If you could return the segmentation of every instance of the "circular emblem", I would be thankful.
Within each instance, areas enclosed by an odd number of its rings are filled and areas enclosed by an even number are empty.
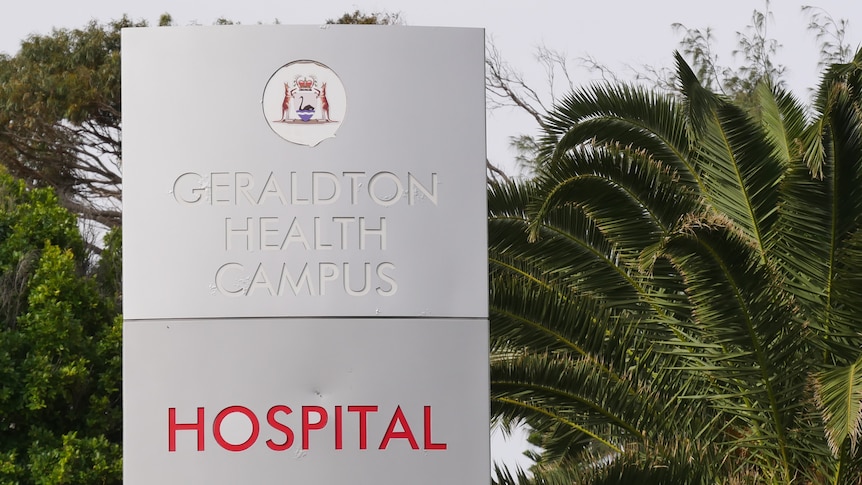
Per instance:
[[[264,90],[262,101],[263,114],[272,130],[282,138],[296,144],[314,147],[325,139],[333,137],[343,121],[346,114],[346,93],[340,78],[330,68],[319,62],[308,60],[298,60],[287,64],[278,69],[269,79]]]

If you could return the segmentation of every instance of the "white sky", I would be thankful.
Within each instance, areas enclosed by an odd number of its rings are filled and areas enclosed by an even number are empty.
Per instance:
[[[605,0],[601,2],[577,0],[562,1],[542,0],[519,2],[508,0],[330,0],[305,1],[243,0],[239,1],[213,0],[202,2],[195,0],[0,0],[0,52],[11,54],[17,51],[20,41],[31,34],[48,34],[53,27],[76,28],[93,19],[105,22],[126,14],[135,20],[145,20],[155,25],[161,13],[170,13],[177,25],[210,24],[221,16],[244,24],[271,23],[276,19],[285,24],[316,24],[354,10],[400,12],[408,25],[482,27],[494,41],[504,58],[538,88],[544,87],[544,73],[534,59],[536,47],[542,45],[562,52],[576,64],[578,58],[590,56],[623,73],[629,66],[673,67],[672,54],[682,36],[670,27],[675,21],[693,28],[711,28],[716,38],[720,64],[735,64],[732,51],[736,45],[736,33],[750,24],[753,9],[764,9],[764,1],[734,0],[707,2],[692,0]],[[769,35],[782,43],[777,60],[787,67],[786,78],[798,96],[805,98],[818,81],[818,48],[814,35],[805,29],[809,18],[801,12],[801,5],[815,5],[838,19],[850,19],[847,40],[855,50],[862,40],[862,2],[854,0],[772,0],[770,7],[774,15]],[[508,147],[508,136],[533,132],[534,126],[525,114],[509,109],[490,112],[488,119],[488,155],[491,161],[513,171],[512,153]],[[575,83],[587,83],[597,77],[581,69]]]
[[[244,0],[239,1],[211,0],[203,2],[196,0],[0,0],[0,52],[15,54],[21,40],[31,34],[48,34],[53,27],[73,28],[82,26],[92,19],[104,22],[127,15],[134,20],[144,20],[156,25],[161,13],[170,13],[177,25],[210,24],[221,16],[244,24],[271,23],[276,19],[285,24],[316,24],[354,10],[400,12],[408,25],[482,27],[495,43],[504,58],[538,88],[544,88],[545,75],[534,59],[536,47],[542,45],[562,52],[577,65],[579,58],[590,56],[620,72],[626,73],[628,66],[673,67],[672,55],[682,37],[670,27],[675,21],[692,28],[711,28],[716,38],[720,64],[737,65],[731,53],[736,46],[736,34],[750,24],[753,9],[764,9],[764,0],[725,0],[718,2],[691,0],[640,0],[568,1],[536,0],[521,2],[510,0],[329,0],[306,1]],[[801,5],[815,5],[838,19],[850,19],[847,40],[855,50],[862,42],[862,2],[855,0],[771,0],[770,7],[774,15],[768,35],[781,43],[777,61],[787,67],[786,78],[797,95],[805,99],[818,80],[818,46],[813,34],[806,29],[808,18],[801,10]],[[488,155],[491,161],[512,172],[514,166],[508,136],[533,132],[534,126],[525,114],[509,109],[499,109],[488,115]],[[579,69],[575,82],[586,84],[598,77]]]
[[[576,63],[578,58],[590,56],[620,72],[631,66],[673,67],[672,56],[682,35],[672,30],[671,24],[677,22],[691,28],[711,28],[716,39],[720,65],[738,65],[731,54],[736,45],[736,34],[750,24],[753,9],[764,9],[764,1],[741,0],[705,1],[691,0],[641,0],[567,1],[535,0],[524,2],[508,0],[356,0],[279,1],[269,0],[169,0],[0,0],[0,52],[15,54],[21,40],[32,34],[49,34],[52,28],[77,28],[94,19],[104,22],[127,15],[134,20],[146,20],[155,26],[161,13],[170,13],[177,25],[209,24],[222,17],[245,24],[271,23],[276,19],[285,24],[318,24],[352,10],[400,12],[408,25],[478,27],[484,28],[504,58],[538,88],[543,87],[544,73],[533,57],[537,46],[543,45],[562,52]],[[862,42],[862,2],[855,0],[773,0],[769,6],[774,14],[768,35],[781,43],[777,61],[787,67],[786,78],[797,96],[807,100],[808,89],[816,86],[819,74],[817,67],[819,49],[815,37],[806,28],[809,19],[801,10],[801,5],[815,5],[838,19],[850,20],[847,40],[855,51]],[[527,115],[508,109],[500,109],[488,114],[488,155],[492,162],[513,171],[512,153],[508,148],[508,136],[533,132],[534,127]],[[504,450],[495,439],[495,456],[510,460],[520,452]],[[584,70],[578,70],[575,82],[585,84],[596,79]]]

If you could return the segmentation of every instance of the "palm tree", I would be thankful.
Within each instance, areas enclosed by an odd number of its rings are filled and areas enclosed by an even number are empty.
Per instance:
[[[492,410],[502,422],[527,421],[543,451],[532,470],[534,483],[858,483],[862,462],[856,443],[862,431],[862,94],[862,49],[850,64],[833,66],[825,73],[810,120],[803,105],[785,91],[765,83],[757,89],[754,113],[703,87],[681,56],[677,55],[677,95],[626,85],[593,85],[570,94],[547,116],[542,144],[543,167],[535,179],[521,182],[492,182],[489,189],[492,359]],[[526,482],[526,476],[500,470],[498,483]]]

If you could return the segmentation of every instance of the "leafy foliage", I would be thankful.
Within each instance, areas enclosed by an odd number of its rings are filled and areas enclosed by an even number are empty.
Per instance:
[[[90,266],[74,216],[61,207],[52,189],[30,189],[3,172],[0,176],[0,295],[3,320],[0,326],[0,482],[27,484],[84,484],[121,482],[121,325],[117,287],[106,284],[102,285],[86,272]],[[116,261],[116,242],[107,244],[105,252],[109,261]]]
[[[860,392],[862,284],[862,55],[860,50],[853,63],[833,65],[823,79],[813,119],[805,118],[805,107],[766,77],[746,100],[714,93],[677,54],[677,95],[621,84],[595,85],[572,92],[545,119],[537,176],[530,181],[489,183],[489,218],[492,351],[492,411],[503,422],[527,421],[544,450],[532,470],[533,478],[500,470],[496,480],[506,483],[855,483],[862,469]]]
[[[336,19],[327,19],[326,24],[344,24],[367,25],[402,25],[404,21],[400,13],[376,12],[367,13],[359,10],[354,10],[354,12],[345,13],[340,17]]]

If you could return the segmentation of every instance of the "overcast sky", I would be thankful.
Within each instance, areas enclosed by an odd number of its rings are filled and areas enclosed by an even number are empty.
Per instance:
[[[765,10],[765,1],[727,0],[716,2],[689,0],[605,0],[601,2],[534,0],[523,2],[507,0],[320,0],[307,2],[262,0],[211,0],[204,2],[196,0],[0,0],[0,52],[15,54],[21,40],[32,34],[47,34],[54,28],[76,28],[92,20],[105,22],[125,15],[157,25],[161,13],[170,13],[177,25],[211,24],[220,17],[247,24],[280,22],[286,24],[316,24],[354,10],[400,13],[408,25],[477,27],[484,28],[504,58],[542,92],[545,76],[533,57],[537,47],[543,45],[562,52],[577,66],[579,58],[590,56],[621,73],[646,65],[669,68],[681,35],[670,26],[677,21],[691,28],[712,28],[720,61],[723,65],[736,65],[732,52],[736,45],[736,33],[750,25],[753,9]],[[802,5],[815,5],[836,18],[850,20],[847,40],[855,50],[862,41],[862,2],[855,0],[773,0],[770,5],[773,16],[768,35],[781,43],[777,61],[787,67],[786,78],[796,94],[805,99],[818,80],[818,46],[813,34],[806,29],[809,18],[801,9]],[[488,114],[488,155],[492,161],[508,169],[513,166],[508,136],[534,132],[534,125],[524,113],[502,108]],[[584,70],[576,70],[576,84],[585,84],[599,77]]]
[[[280,22],[284,24],[317,24],[357,9],[367,12],[382,11],[401,14],[407,25],[476,27],[484,28],[504,58],[538,88],[543,88],[544,73],[534,59],[535,49],[541,45],[564,53],[577,66],[577,59],[590,56],[620,72],[647,65],[659,68],[672,66],[672,56],[682,36],[670,27],[677,22],[691,28],[711,28],[717,41],[716,48],[720,65],[738,65],[731,54],[736,42],[736,33],[750,25],[753,9],[765,10],[764,1],[730,0],[705,2],[694,0],[640,0],[568,1],[534,0],[523,2],[508,0],[327,0],[305,1],[241,0],[169,0],[0,0],[0,51],[11,55],[17,51],[21,40],[32,34],[49,34],[53,28],[79,28],[91,20],[105,22],[127,15],[134,20],[145,20],[154,26],[162,13],[170,13],[177,25],[211,24],[220,17],[247,24]],[[816,85],[819,73],[817,66],[819,48],[815,37],[806,28],[809,18],[802,12],[801,5],[815,5],[835,18],[850,20],[847,40],[855,51],[862,41],[862,1],[856,0],[773,0],[769,6],[773,13],[768,34],[782,45],[776,60],[787,67],[786,79],[799,98],[808,99],[808,89]],[[508,109],[499,109],[488,114],[488,156],[494,163],[513,171],[512,154],[507,145],[508,136],[534,132],[534,126],[524,114]],[[584,85],[598,77],[577,69],[575,83]]]

